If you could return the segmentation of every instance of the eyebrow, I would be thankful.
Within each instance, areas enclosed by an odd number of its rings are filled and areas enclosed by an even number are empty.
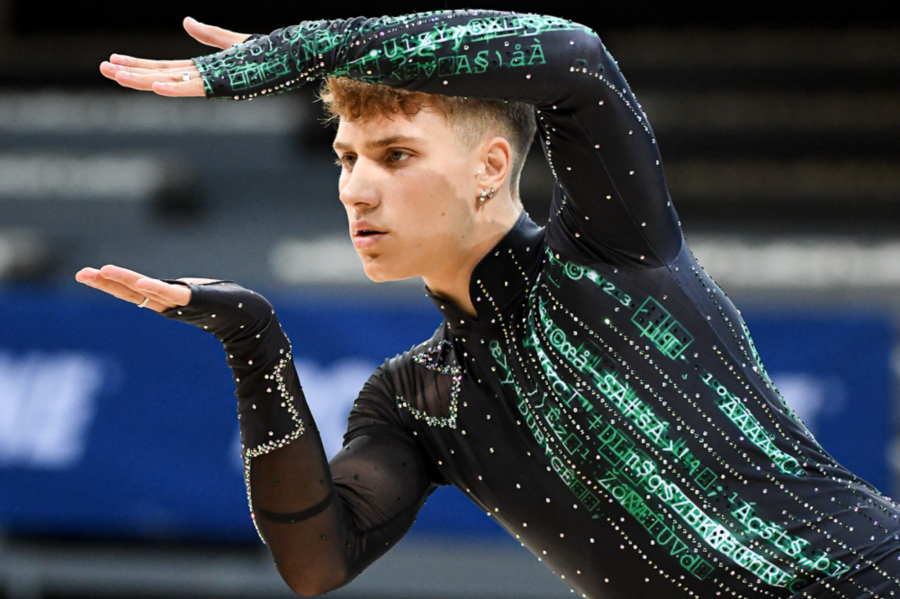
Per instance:
[[[395,135],[377,140],[368,142],[364,145],[368,148],[376,149],[390,146],[399,143],[420,142],[424,142],[425,138],[412,136]],[[334,150],[349,150],[351,146],[338,141],[333,144]]]

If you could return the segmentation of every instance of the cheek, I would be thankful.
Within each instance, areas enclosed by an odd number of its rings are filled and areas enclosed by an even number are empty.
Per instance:
[[[444,185],[436,186],[432,180],[431,185],[427,187],[423,185],[413,189],[410,197],[413,198],[410,212],[415,214],[419,225],[430,230],[430,234],[451,235],[460,221],[466,219],[466,208],[464,203],[458,195],[457,190],[450,186]]]
[[[384,208],[392,213],[392,222],[404,222],[404,238],[420,250],[428,249],[430,254],[438,247],[455,246],[467,236],[471,215],[462,191],[464,187],[461,183],[462,175],[444,165],[432,165],[417,172],[408,172],[393,179],[390,196],[397,201],[389,206],[385,203]]]
[[[430,198],[435,201],[430,205],[422,208],[413,227],[413,233],[417,249],[421,251],[417,260],[422,260],[427,256],[431,259],[445,259],[466,245],[471,233],[468,215],[457,198],[440,198],[440,204],[437,198]]]

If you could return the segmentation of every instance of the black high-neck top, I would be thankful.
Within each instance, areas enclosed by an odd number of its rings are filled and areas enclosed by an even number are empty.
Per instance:
[[[469,287],[477,318],[430,294],[446,320],[430,340],[384,363],[365,385],[351,413],[343,450],[327,465],[293,368],[289,345],[267,303],[248,316],[244,301],[261,299],[228,284],[195,287],[191,305],[171,316],[210,328],[222,338],[237,380],[248,483],[255,520],[287,582],[300,591],[316,592],[348,581],[403,536],[425,498],[438,485],[454,484],[584,597],[887,597],[900,590],[899,507],[831,459],[790,409],[769,380],[739,312],[692,257],[668,194],[653,132],[614,62],[592,30],[556,18],[490,12],[455,11],[384,19],[304,23],[198,61],[210,95],[241,98],[283,91],[312,78],[339,74],[428,92],[524,100],[536,105],[541,140],[556,177],[550,221],[545,230],[524,216],[475,268]]]

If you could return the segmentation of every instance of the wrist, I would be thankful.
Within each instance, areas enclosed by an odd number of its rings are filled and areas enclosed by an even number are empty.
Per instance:
[[[190,324],[214,335],[222,344],[235,382],[243,450],[246,459],[264,454],[290,443],[304,432],[303,423],[296,407],[301,391],[296,383],[290,342],[284,333],[270,303],[262,296],[229,281],[220,281],[198,284],[181,281],[167,281],[187,286],[192,290],[189,305],[171,309],[162,314],[168,318]]]

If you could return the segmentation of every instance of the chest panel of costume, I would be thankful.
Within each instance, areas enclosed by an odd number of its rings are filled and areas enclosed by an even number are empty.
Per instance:
[[[587,268],[545,251],[542,270],[517,305],[468,330],[449,332],[414,356],[415,372],[425,375],[404,395],[418,398],[415,406],[398,397],[398,408],[412,416],[417,433],[440,472],[576,589],[606,588],[610,596],[634,594],[633,580],[645,580],[641,593],[678,597],[690,591],[706,596],[726,589],[735,597],[788,596],[816,580],[843,575],[858,562],[858,548],[872,548],[897,531],[892,504],[830,459],[778,395],[762,366],[739,314],[687,253],[671,268],[637,272],[608,267]]]
[[[688,588],[736,586],[746,593],[791,594],[817,579],[845,574],[857,559],[840,537],[860,540],[851,523],[833,517],[836,505],[872,510],[862,521],[874,542],[896,532],[881,525],[893,507],[828,457],[778,395],[761,364],[739,314],[687,255],[677,268],[638,273],[593,269],[562,260],[548,249],[543,272],[502,338],[489,343],[502,388],[553,470],[594,523],[595,534],[609,544],[624,541],[673,580],[693,579]]]

